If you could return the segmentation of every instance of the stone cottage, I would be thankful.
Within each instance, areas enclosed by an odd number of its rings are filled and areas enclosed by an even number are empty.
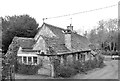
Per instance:
[[[90,44],[89,40],[85,37],[78,34],[73,30],[73,26],[70,24],[71,25],[66,27],[68,28],[65,29],[55,26],[45,23],[43,23],[41,27],[38,28],[38,32],[35,36],[34,38],[28,38],[18,37],[20,46],[17,54],[18,56],[18,60],[20,63],[36,65],[41,63],[44,60],[40,60],[42,59],[49,60],[50,58],[46,56],[40,56],[39,54],[51,55],[50,54],[48,51],[51,50],[48,48],[52,48],[54,50],[55,54],[58,54],[70,52],[75,52],[79,51],[90,50],[89,45]],[[87,55],[86,57],[83,57],[87,59]]]

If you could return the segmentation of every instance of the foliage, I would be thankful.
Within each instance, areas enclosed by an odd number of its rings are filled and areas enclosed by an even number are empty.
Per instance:
[[[95,58],[93,60],[89,60],[84,62],[76,61],[73,63],[67,63],[67,65],[61,65],[57,67],[57,76],[60,77],[70,77],[78,73],[85,73],[85,75],[87,71],[97,68],[101,68],[104,67],[104,61],[103,63],[104,58],[100,56],[97,56],[98,58],[99,59]]]
[[[17,60],[16,62],[17,58],[17,53],[19,46],[17,38],[15,37],[12,42],[9,46],[9,48],[7,52],[3,57],[4,58],[3,61],[2,66],[3,64],[3,70],[4,76],[2,77],[10,79],[9,78],[11,70],[11,68],[10,67],[14,68],[12,69],[16,68],[16,64]],[[13,66],[14,66],[15,67],[13,67]]]
[[[89,36],[88,36],[90,41],[92,42],[90,43],[99,44],[101,47],[101,49],[106,50],[111,50],[109,51],[113,50],[116,51],[114,50],[118,50],[117,47],[118,43],[117,45],[118,41],[118,31],[119,33],[118,29],[117,24],[118,26],[118,20],[116,19],[110,19],[106,21],[104,20],[99,21],[98,26],[96,29],[92,29],[90,33],[89,32]]]
[[[33,36],[37,33],[37,29],[38,25],[34,18],[33,18],[28,15],[23,15],[15,16],[17,15],[13,16],[7,16],[4,18],[2,18],[2,48],[5,52],[6,54],[6,52],[8,48],[8,47],[12,41],[12,39],[15,37],[13,36],[24,37],[35,37]]]
[[[2,21],[0,16],[0,48],[2,48]]]
[[[94,60],[90,60],[86,61],[84,66],[86,67],[84,67],[85,71],[88,71],[93,69],[96,68],[96,61]]]
[[[28,65],[22,64],[18,64],[18,66],[17,73],[30,75],[33,75],[37,73],[39,68],[42,66],[40,65]]]
[[[61,66],[57,67],[57,76],[59,77],[63,77],[66,78],[74,75],[78,72],[73,68],[68,66],[60,65]]]
[[[81,70],[83,65],[82,66],[82,62],[78,61],[76,61],[72,63],[68,63],[67,66],[71,67],[77,70],[77,71]]]

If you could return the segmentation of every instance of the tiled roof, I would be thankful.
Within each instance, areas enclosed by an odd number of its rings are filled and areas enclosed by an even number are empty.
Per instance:
[[[88,45],[89,45],[90,42],[89,41],[87,38],[76,33],[71,32],[73,33],[71,34],[72,36],[72,48],[77,51],[80,50],[85,50],[90,49]],[[64,31],[67,30],[56,26],[55,26],[45,23],[44,22],[45,26],[49,27],[50,30],[58,37],[60,42],[62,43],[60,44],[65,44],[65,41],[64,34],[65,36]]]
[[[72,38],[72,47],[73,49],[78,51],[79,50],[86,50],[91,49],[89,47],[89,43],[90,43],[88,39],[87,38],[82,36],[75,33],[70,34],[73,36],[71,36]]]
[[[65,36],[64,31],[66,30],[61,28],[45,23],[41,26],[43,26],[44,25],[50,29],[57,37],[49,38],[50,37],[41,36],[43,37],[45,41],[47,46],[49,47],[49,46],[53,48],[57,53],[68,52],[69,52],[69,51],[65,45],[65,38],[64,34]],[[71,40],[72,44],[73,51],[88,50],[89,48],[89,46],[88,46],[90,42],[89,42],[87,38],[80,35],[76,33],[74,33],[72,32],[71,36],[72,38],[72,42]],[[29,49],[33,50],[32,49],[35,43],[36,42],[34,38],[27,38],[19,37],[18,40],[19,38],[19,43],[22,48],[25,49],[29,50]],[[41,28],[38,28],[39,31],[42,27],[39,27]]]
[[[66,46],[65,48],[65,44],[61,44],[61,40],[60,42],[59,38],[55,38],[43,37],[43,38],[45,41],[48,48],[51,47],[52,47],[52,50],[53,48],[55,52],[59,53],[68,52],[70,50],[68,50]]]
[[[32,38],[30,38],[18,37],[18,40],[20,45],[23,49],[27,48],[30,49],[31,48],[32,50],[34,43],[35,45],[35,40]]]
[[[25,48],[27,49],[22,49],[22,52],[38,52],[38,50],[29,49]]]
[[[59,27],[55,26],[45,23],[44,22],[45,26],[49,27],[49,28],[59,39],[61,43],[64,43],[65,38],[64,37],[64,31],[66,30]]]

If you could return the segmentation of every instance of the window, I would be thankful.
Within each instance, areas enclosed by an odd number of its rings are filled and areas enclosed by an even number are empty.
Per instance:
[[[37,64],[37,57],[33,57],[33,63],[36,64]]]
[[[31,57],[28,57],[28,62],[31,62]]]
[[[32,64],[32,57],[28,57],[28,64]]]
[[[23,63],[27,63],[27,58],[25,57],[23,57]]]

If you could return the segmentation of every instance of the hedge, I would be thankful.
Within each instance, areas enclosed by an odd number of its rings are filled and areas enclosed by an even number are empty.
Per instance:
[[[22,74],[33,75],[37,73],[39,68],[42,66],[40,65],[28,65],[22,64],[18,64],[17,73]]]
[[[76,70],[73,68],[68,66],[60,65],[61,66],[57,67],[57,72],[56,76],[58,77],[62,77],[67,78],[76,74],[77,74],[77,70]]]
[[[70,77],[77,74],[78,73],[85,73],[85,75],[87,71],[97,68],[102,68],[104,65],[104,61],[103,63],[104,58],[100,56],[98,56],[98,59],[94,58],[93,60],[89,60],[85,62],[76,61],[72,63],[67,63],[67,65],[59,65],[57,68],[57,72],[56,76],[59,77],[65,77],[63,78],[67,77],[66,78],[69,77]]]

